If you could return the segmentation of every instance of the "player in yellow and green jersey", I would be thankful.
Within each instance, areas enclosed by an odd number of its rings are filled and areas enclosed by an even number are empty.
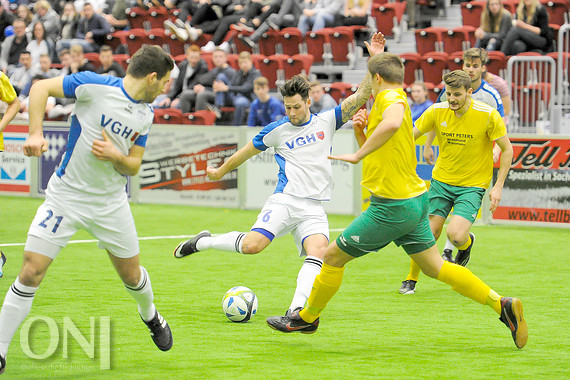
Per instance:
[[[371,205],[347,227],[338,238],[327,247],[321,272],[316,278],[306,306],[303,310],[298,309],[287,315],[266,318],[269,326],[281,332],[291,332],[314,333],[317,329],[321,312],[340,287],[342,280],[345,264],[356,258],[379,250],[392,242],[402,247],[427,275],[450,285],[455,291],[480,303],[488,305],[500,315],[500,320],[510,328],[516,346],[521,349],[526,343],[528,334],[527,325],[523,318],[523,308],[520,300],[499,295],[466,268],[443,260],[438,251],[428,220],[428,196],[426,187],[415,171],[416,161],[413,128],[410,109],[403,89],[404,67],[400,58],[395,54],[383,53],[374,56],[368,62],[368,68],[371,79],[371,86],[375,101],[369,117],[366,133],[362,130],[366,123],[366,113],[362,110],[353,118],[356,138],[361,148],[356,153],[329,157],[351,163],[357,163],[364,159],[363,185],[372,192]]]
[[[447,238],[459,249],[454,262],[465,267],[469,261],[476,235],[469,232],[481,206],[483,197],[491,182],[493,170],[493,147],[494,141],[502,151],[497,180],[489,194],[491,203],[490,209],[493,213],[499,203],[503,186],[512,161],[513,151],[505,125],[498,111],[489,105],[471,98],[471,79],[464,71],[456,70],[444,76],[447,100],[429,107],[416,122],[414,132],[415,138],[432,131],[436,131],[440,147],[440,154],[434,168],[429,195],[429,217],[431,229],[437,241],[452,207],[454,211],[446,230]],[[420,267],[412,259],[410,272],[399,290],[401,294],[413,294],[419,277]]]
[[[14,88],[9,81],[9,78],[4,73],[0,72],[0,101],[7,103],[8,106],[0,121],[0,152],[4,151],[4,145],[3,132],[6,127],[13,119],[20,110],[20,103]],[[6,261],[6,257],[2,251],[0,251],[0,277],[3,277],[3,266]]]

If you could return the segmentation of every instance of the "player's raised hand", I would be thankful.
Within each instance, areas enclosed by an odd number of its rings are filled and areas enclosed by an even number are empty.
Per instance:
[[[23,148],[24,154],[29,157],[36,156],[34,157],[39,157],[48,150],[49,144],[45,139],[43,135],[30,135],[25,142]]]
[[[103,140],[94,140],[92,146],[92,154],[98,159],[104,161],[115,161],[119,160],[122,155],[114,145],[109,138],[104,129],[103,128],[102,133]]]
[[[435,164],[434,163],[434,152],[432,147],[431,146],[428,148],[424,148],[423,155],[425,162],[431,165]]]
[[[208,166],[206,170],[208,178],[213,181],[217,181],[221,179],[223,176],[219,171],[218,169]]]
[[[362,109],[361,109],[352,117],[353,123],[353,129],[356,131],[362,132],[367,125],[367,115],[366,110]]]
[[[384,52],[385,44],[386,40],[384,36],[381,32],[376,32],[378,33],[374,33],[369,44],[367,41],[364,42],[371,57],[377,54],[383,53]]]
[[[357,164],[362,159],[355,153],[351,153],[353,154],[333,155],[329,155],[328,158],[331,159],[348,162],[348,163]]]

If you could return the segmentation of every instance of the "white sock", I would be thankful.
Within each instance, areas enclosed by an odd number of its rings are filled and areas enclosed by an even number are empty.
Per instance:
[[[196,244],[196,248],[200,251],[208,249],[215,249],[225,251],[243,253],[242,250],[243,240],[247,234],[241,232],[233,231],[228,233],[213,237],[204,237],[199,239]]]
[[[316,277],[321,271],[323,260],[314,256],[307,256],[298,274],[297,281],[297,287],[294,294],[292,302],[289,308],[292,311],[299,307],[303,308],[310,294]]]
[[[455,247],[452,242],[448,239],[447,238],[445,245],[444,250],[448,249],[452,251],[456,248]]]
[[[17,278],[8,291],[4,300],[0,314],[0,355],[5,358],[13,336],[20,325],[30,312],[37,287],[26,286],[20,283],[18,278]]]
[[[148,322],[155,316],[156,310],[153,300],[154,297],[150,280],[150,278],[145,268],[141,266],[139,266],[141,273],[141,277],[139,282],[136,287],[133,288],[125,285],[128,293],[134,298],[138,305],[139,313],[143,319]]]

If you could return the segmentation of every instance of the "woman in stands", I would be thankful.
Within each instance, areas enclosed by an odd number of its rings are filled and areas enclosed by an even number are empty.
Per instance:
[[[39,68],[39,60],[41,55],[49,55],[50,58],[53,58],[55,50],[55,46],[53,42],[46,37],[46,35],[43,23],[38,21],[34,24],[33,29],[33,39],[28,44],[26,50],[30,52],[32,61],[32,66],[35,70]]]
[[[507,34],[501,48],[502,52],[507,55],[515,55],[523,52],[536,51],[542,53],[548,53],[552,48],[553,38],[553,34],[548,24],[549,20],[548,14],[546,8],[540,4],[539,0],[522,0],[517,7],[515,18],[512,22],[513,26]]]
[[[477,39],[475,47],[481,47],[488,51],[500,50],[503,41],[512,26],[512,16],[510,12],[504,8],[502,0],[488,0],[485,8],[481,15],[480,27],[476,29],[475,36]]]

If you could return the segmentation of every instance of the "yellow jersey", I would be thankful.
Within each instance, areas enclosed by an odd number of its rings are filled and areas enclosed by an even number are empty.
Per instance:
[[[364,158],[363,163],[363,175],[362,186],[369,190],[372,194],[380,197],[392,199],[406,199],[415,197],[427,191],[424,181],[420,179],[416,172],[416,149],[413,134],[413,126],[410,108],[407,100],[407,96],[403,89],[389,89],[381,92],[377,95],[368,119],[366,137],[370,137],[382,120],[383,113],[389,106],[399,103],[403,104],[405,108],[403,120],[399,130],[381,147]]]
[[[492,178],[493,158],[493,141],[507,135],[506,127],[498,111],[487,104],[471,99],[471,103],[466,113],[459,118],[449,107],[448,102],[437,103],[429,107],[416,122],[415,126],[420,132],[425,133],[435,129],[437,134],[440,150],[432,175],[434,179],[447,184],[455,186],[488,188]]]
[[[9,81],[9,79],[4,73],[0,72],[0,100],[9,104],[13,102],[17,95],[13,87]],[[4,151],[3,138],[3,134],[0,130],[0,151]]]

